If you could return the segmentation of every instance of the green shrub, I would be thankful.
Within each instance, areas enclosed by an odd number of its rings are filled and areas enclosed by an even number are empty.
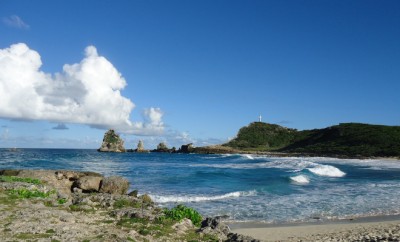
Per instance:
[[[166,209],[164,210],[164,214],[166,219],[170,219],[178,221],[180,221],[185,218],[190,219],[194,225],[199,226],[201,225],[202,217],[197,211],[192,208],[187,207],[183,205],[179,205],[171,209]]]
[[[61,198],[57,200],[58,204],[63,205],[61,204],[65,204],[67,201],[67,199],[66,198]]]

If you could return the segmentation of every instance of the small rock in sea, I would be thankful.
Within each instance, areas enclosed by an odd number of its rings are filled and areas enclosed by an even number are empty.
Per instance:
[[[129,194],[128,192],[128,196],[137,197],[138,193],[138,190],[133,190],[135,191],[131,191]]]

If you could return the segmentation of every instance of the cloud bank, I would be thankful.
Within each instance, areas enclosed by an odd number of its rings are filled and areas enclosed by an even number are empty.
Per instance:
[[[20,17],[16,15],[11,15],[13,16],[5,17],[3,19],[3,23],[10,27],[21,29],[29,29],[29,25],[24,22]]]
[[[91,45],[85,49],[85,56],[80,63],[71,64],[64,64],[62,73],[49,74],[41,71],[42,62],[39,53],[30,49],[25,43],[19,43],[4,49],[0,49],[0,118],[35,120],[46,120],[59,123],[74,123],[85,124],[99,128],[114,128],[120,132],[141,135],[149,135],[160,134],[164,128],[162,120],[163,112],[158,108],[150,108],[143,111],[144,122],[133,122],[129,119],[131,112],[135,106],[131,100],[121,95],[121,90],[127,85],[125,80],[115,67],[105,57],[99,56],[95,47]]]

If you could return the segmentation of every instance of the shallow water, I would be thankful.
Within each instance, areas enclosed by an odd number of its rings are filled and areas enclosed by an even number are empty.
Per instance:
[[[228,215],[230,220],[278,223],[314,221],[316,217],[324,220],[377,215],[400,214],[400,162],[387,160],[348,160],[328,158],[284,158],[248,155],[215,155],[142,153],[99,153],[94,150],[20,149],[16,153],[3,149],[0,153],[0,169],[10,168],[51,169],[69,169],[99,172],[105,175],[120,175],[130,180],[132,189],[138,189],[140,194],[147,193],[160,205],[169,207],[182,203],[195,208],[205,215]]]

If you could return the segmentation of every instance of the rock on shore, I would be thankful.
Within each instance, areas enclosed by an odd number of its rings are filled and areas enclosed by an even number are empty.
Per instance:
[[[111,241],[258,241],[248,237],[231,233],[229,227],[223,224],[219,218],[208,218],[203,221],[201,228],[194,226],[190,220],[186,219],[179,221],[166,218],[163,209],[156,206],[148,195],[137,196],[137,190],[126,195],[129,185],[128,181],[121,177],[104,177],[98,173],[89,172],[42,170],[0,170],[0,228],[0,235],[1,241]]]

